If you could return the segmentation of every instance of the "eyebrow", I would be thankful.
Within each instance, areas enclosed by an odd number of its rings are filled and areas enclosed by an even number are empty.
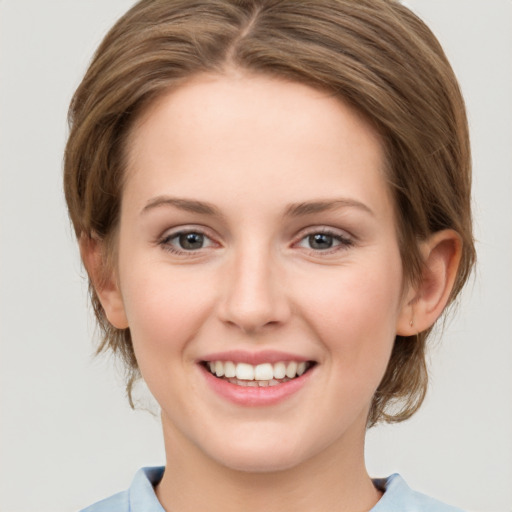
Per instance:
[[[153,209],[165,206],[172,206],[182,210],[205,215],[220,215],[219,211],[216,207],[209,203],[200,201],[166,196],[158,196],[149,200],[140,213],[144,214]]]
[[[295,217],[308,215],[341,208],[356,208],[361,210],[374,216],[374,212],[366,205],[359,201],[347,198],[339,198],[337,199],[294,203],[287,206],[285,210],[285,216]],[[164,196],[158,196],[149,200],[140,213],[144,214],[153,209],[165,206],[171,206],[182,210],[204,215],[212,215],[221,216],[220,212],[217,207],[209,203],[202,201]]]
[[[295,203],[288,206],[285,212],[285,215],[294,217],[318,213],[339,208],[356,208],[375,216],[374,212],[365,204],[357,200],[346,198],[337,198],[339,199],[316,201]]]

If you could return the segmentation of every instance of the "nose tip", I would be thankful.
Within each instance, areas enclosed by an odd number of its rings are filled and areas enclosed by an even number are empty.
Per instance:
[[[244,334],[251,334],[259,332],[265,327],[270,327],[279,323],[278,321],[271,319],[269,314],[265,311],[252,309],[244,309],[237,305],[232,309],[230,317],[227,321],[228,324],[238,327]],[[232,313],[236,310],[235,314]]]
[[[226,288],[225,296],[220,309],[220,315],[223,322],[236,327],[248,334],[257,333],[263,329],[279,325],[285,322],[290,314],[290,310],[283,284],[276,271],[270,263],[262,260],[255,261],[252,257],[252,262],[245,260],[231,269]]]

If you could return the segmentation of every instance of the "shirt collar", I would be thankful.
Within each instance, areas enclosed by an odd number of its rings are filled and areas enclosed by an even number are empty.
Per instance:
[[[164,472],[165,467],[145,467],[138,470],[134,477],[129,490],[129,496],[130,512],[165,512],[156,495],[154,488],[161,480]]]
[[[433,511],[457,512],[458,509],[452,508],[422,494],[415,492],[410,488],[399,474],[394,474],[387,478],[373,480],[375,486],[383,492],[383,496],[370,512],[386,512],[402,510],[412,511],[419,510],[426,512]],[[165,467],[146,467],[139,469],[135,475],[129,490],[129,496],[130,512],[165,512],[156,495],[154,488],[161,481]]]

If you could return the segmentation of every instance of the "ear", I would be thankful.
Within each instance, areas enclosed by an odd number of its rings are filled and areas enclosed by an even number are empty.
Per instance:
[[[432,235],[420,245],[424,263],[424,270],[419,283],[408,290],[397,323],[397,335],[410,336],[423,331],[432,326],[442,313],[449,299],[456,276],[462,253],[462,242],[458,234],[452,230],[443,230]]]
[[[115,269],[109,267],[104,256],[105,248],[102,241],[86,235],[82,235],[79,242],[81,257],[96,292],[109,322],[115,327],[119,329],[124,329],[128,327],[128,323],[125,311],[121,293],[116,275]]]

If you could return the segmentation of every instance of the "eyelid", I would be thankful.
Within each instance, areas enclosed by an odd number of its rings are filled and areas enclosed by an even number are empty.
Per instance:
[[[167,229],[156,239],[155,243],[167,251],[179,255],[198,256],[207,249],[218,248],[222,246],[217,237],[211,230],[205,226],[196,224],[182,225]],[[343,229],[322,225],[315,225],[304,228],[295,236],[291,245],[293,247],[300,247],[299,244],[309,236],[316,234],[325,234],[331,236],[336,239],[339,243],[330,248],[324,249],[316,249],[303,247],[304,250],[316,255],[326,255],[346,249],[354,245],[357,240],[355,236]],[[209,242],[207,246],[197,249],[185,250],[171,244],[170,240],[187,233],[198,233],[205,237]]]
[[[210,229],[200,225],[181,225],[176,227],[165,230],[162,235],[157,238],[156,244],[160,246],[165,250],[174,254],[191,256],[196,256],[205,250],[214,247],[220,247],[220,245],[212,234]],[[201,235],[210,242],[207,246],[194,250],[188,250],[182,249],[171,244],[170,241],[186,233],[196,233]]]
[[[346,231],[342,229],[319,225],[320,226],[310,226],[300,231],[295,238],[292,246],[296,247],[304,240],[308,237],[315,234],[323,234],[331,236],[340,242],[340,243],[330,248],[321,250],[309,248],[302,248],[313,254],[321,256],[331,254],[338,251],[347,249],[355,244],[355,237]]]
[[[346,230],[329,226],[323,225],[314,225],[306,227],[300,230],[294,239],[297,241],[301,240],[307,236],[319,233],[322,234],[327,234],[335,237],[340,238],[347,240],[355,240],[355,236]]]

